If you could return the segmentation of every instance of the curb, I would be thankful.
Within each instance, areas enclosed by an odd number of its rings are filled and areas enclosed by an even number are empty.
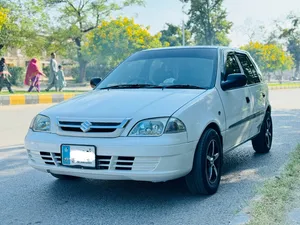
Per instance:
[[[33,95],[22,95],[24,94],[17,95],[19,94],[13,95],[8,95],[0,96],[0,106],[3,105],[17,105],[36,104],[45,104],[58,103],[69,99],[74,97],[79,94],[73,94],[70,93],[66,94],[53,94]]]
[[[55,94],[32,95],[21,94],[7,95],[0,95],[0,106],[17,105],[38,104],[44,104],[59,103],[66,100],[70,99],[78,95],[85,93],[84,91],[83,93],[77,94],[73,93]],[[291,89],[300,88],[300,86],[290,87],[292,86],[276,86],[274,87],[269,87],[269,91],[270,90]]]

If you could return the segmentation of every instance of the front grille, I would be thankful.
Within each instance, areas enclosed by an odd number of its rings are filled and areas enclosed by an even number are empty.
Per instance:
[[[70,121],[60,120],[58,121],[58,125],[63,131],[76,132],[95,133],[110,133],[125,127],[129,121],[130,120],[123,120],[125,121],[119,123],[113,122],[99,122],[79,121]],[[84,131],[84,123],[87,123],[87,125],[89,129],[86,131]]]
[[[122,124],[120,123],[105,123],[95,122],[91,122],[90,125],[90,130],[85,133],[100,133],[102,132],[107,133],[116,131],[116,129]],[[79,132],[83,132],[83,130],[81,128],[83,122],[77,122],[63,121],[59,121],[59,127],[64,131]]]
[[[104,170],[108,170],[111,162],[111,158],[113,157],[109,156],[97,156],[97,169]]]
[[[125,128],[128,123],[129,123],[130,119],[126,119],[122,120],[118,119],[114,119],[111,121],[98,121],[94,119],[87,120],[85,119],[79,119],[61,118],[57,118],[57,127],[58,125],[57,134],[60,135],[65,136],[88,137],[119,137]]]
[[[36,151],[32,151],[28,150],[27,152],[30,159],[31,160],[36,163],[42,164],[53,165],[59,165],[61,162],[61,155],[60,153],[56,153],[44,152],[45,151],[40,152]]]
[[[97,169],[104,170],[132,170],[133,162],[134,164],[135,157],[130,157],[118,156],[114,157],[110,156],[97,156]]]
[[[93,128],[89,130],[88,133],[99,133],[103,132],[104,133],[108,133],[116,131],[116,129],[105,129],[97,128]],[[83,132],[80,128],[68,127],[62,127],[60,128],[64,131],[77,132]]]
[[[120,157],[119,155],[117,162],[116,160],[116,165],[114,165],[116,170],[132,170],[132,168],[134,161],[135,157]]]
[[[142,157],[120,156],[107,156],[101,155],[103,156],[96,156],[96,170],[105,170],[134,171],[151,171],[155,169],[160,161],[160,157]],[[56,166],[62,166],[61,161],[61,154],[57,153],[32,151],[28,150],[28,155],[31,160],[36,163],[49,165]]]

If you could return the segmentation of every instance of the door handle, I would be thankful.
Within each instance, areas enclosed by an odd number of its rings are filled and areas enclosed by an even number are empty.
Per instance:
[[[246,97],[246,102],[249,103],[250,103],[250,98],[248,97]]]

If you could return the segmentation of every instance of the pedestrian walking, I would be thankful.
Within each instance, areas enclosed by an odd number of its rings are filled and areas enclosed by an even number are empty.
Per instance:
[[[39,68],[37,59],[33,58],[30,62],[27,68],[25,80],[24,84],[30,86],[28,92],[31,92],[35,86],[37,92],[40,92],[40,77],[43,76],[47,77],[46,76],[40,68]]]
[[[59,91],[62,91],[63,88],[66,87],[66,83],[63,69],[61,65],[58,66],[57,79],[58,77],[57,83],[57,87]]]
[[[49,83],[48,88],[47,86],[46,91],[49,91],[52,87],[56,87],[55,88],[57,92],[57,80],[58,80],[57,76],[58,68],[56,59],[56,55],[55,53],[51,53],[50,66]]]
[[[11,75],[8,70],[6,63],[5,58],[1,58],[0,63],[0,93],[5,85],[10,93],[14,93],[11,87],[12,86],[8,78],[8,76],[12,76]]]

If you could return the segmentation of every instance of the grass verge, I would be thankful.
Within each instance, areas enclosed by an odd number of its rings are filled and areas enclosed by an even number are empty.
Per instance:
[[[293,191],[300,183],[300,145],[298,145],[295,151],[291,155],[289,163],[285,167],[279,176],[270,180],[266,182],[262,189],[260,190],[261,198],[251,204],[250,214],[251,218],[248,224],[251,225],[268,225],[279,224],[283,223],[285,219],[286,207],[289,203],[290,198],[292,197]]]
[[[269,88],[280,89],[296,88],[300,88],[300,83],[281,83],[283,84],[277,83],[269,83],[268,86]]]

